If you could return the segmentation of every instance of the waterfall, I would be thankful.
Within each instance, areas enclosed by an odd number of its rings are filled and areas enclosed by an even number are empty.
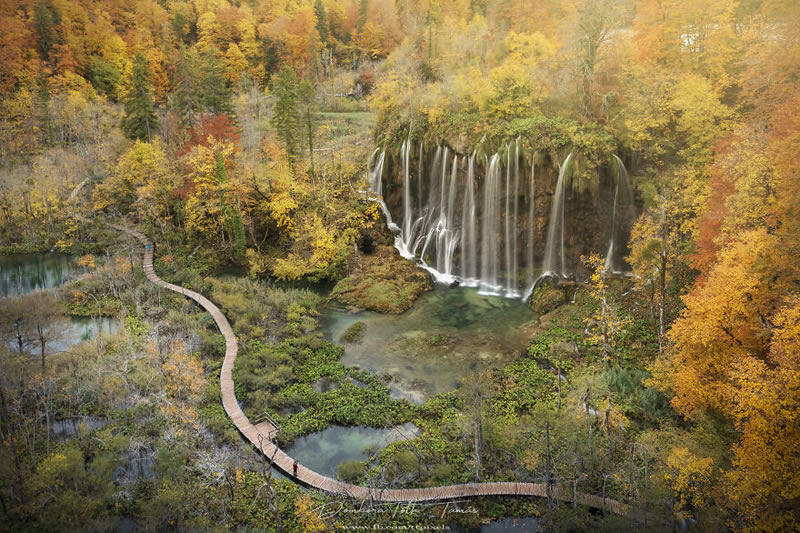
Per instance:
[[[456,186],[458,166],[458,155],[454,155],[451,171],[447,205],[447,211],[448,229],[454,230],[453,224],[455,215],[454,210],[456,195]]]
[[[498,240],[498,222],[500,215],[500,158],[499,154],[494,154],[490,160],[484,186],[483,221],[481,248],[481,259],[480,290],[481,294],[499,294],[499,287],[497,283],[497,268],[499,251]]]
[[[401,148],[401,156],[403,159],[403,194],[404,206],[403,229],[403,236],[406,242],[410,242],[411,232],[412,217],[410,179],[410,165],[409,163],[411,148],[410,136],[403,144]]]
[[[505,190],[506,191],[505,200],[504,223],[505,232],[503,241],[505,254],[506,293],[512,292],[511,276],[512,264],[515,260],[512,258],[511,235],[511,222],[510,195],[511,187],[510,182],[511,166],[511,154],[510,145],[506,144],[507,153]]]
[[[475,200],[474,195],[475,173],[475,151],[468,160],[468,170],[465,184],[462,214],[462,242],[463,240],[461,261],[462,271],[462,277],[466,285],[473,286],[477,285],[478,281],[477,274],[477,246],[476,223]]]
[[[368,178],[373,199],[379,202],[395,239],[395,246],[403,257],[413,260],[432,274],[436,281],[449,284],[455,282],[479,288],[479,293],[527,299],[538,282],[548,276],[562,277],[568,275],[565,236],[567,175],[573,162],[573,153],[569,154],[559,167],[544,240],[537,238],[536,197],[537,192],[535,154],[530,159],[530,175],[527,179],[520,138],[506,145],[504,153],[484,154],[475,149],[470,156],[460,155],[445,145],[431,146],[427,154],[421,143],[415,146],[410,136],[402,142],[396,179],[403,190],[392,196],[400,226],[394,222],[383,197],[383,174],[387,164],[386,150],[375,149],[369,157]],[[615,155],[616,179],[605,268],[612,271],[621,270],[627,235],[635,214],[631,184],[623,163]],[[536,261],[541,252],[544,257],[541,265]],[[412,159],[412,153],[418,157],[416,163]]]
[[[417,209],[419,214],[423,212],[424,184],[423,159],[423,144],[421,141],[419,147],[418,171],[418,175],[417,179],[418,183],[418,194],[417,196],[418,206]]]
[[[634,204],[631,183],[623,162],[617,155],[613,155],[617,172],[617,176],[613,202],[610,232],[609,245],[604,264],[604,269],[609,272],[619,272],[623,269],[621,253],[622,251],[621,239],[624,238],[625,224],[624,218],[618,215],[618,209],[623,205],[629,208],[633,208]],[[619,198],[621,187],[623,196]]]
[[[402,230],[393,222],[391,214],[382,196],[382,179],[385,160],[385,150],[381,150],[378,156],[379,149],[376,149],[370,157],[368,165],[368,179],[372,192],[378,195],[374,200],[379,201],[383,213],[386,219],[388,228],[396,234]],[[397,237],[402,239],[402,235]]]
[[[527,255],[527,270],[528,268],[527,278],[528,284],[532,285],[535,279],[535,261],[534,257],[535,243],[535,166],[535,152],[531,159],[531,171],[529,191],[528,226]]]
[[[565,266],[564,243],[564,225],[565,175],[573,154],[571,152],[566,158],[560,168],[557,182],[552,204],[547,236],[544,265],[544,274],[563,276],[566,274]]]
[[[510,278],[510,282],[508,286],[507,296],[512,297],[518,296],[517,290],[518,284],[518,265],[519,261],[518,248],[518,232],[516,228],[518,223],[519,215],[519,144],[520,138],[518,137],[515,143],[514,178],[513,215],[514,232],[512,230],[511,255],[513,259],[511,265]]]

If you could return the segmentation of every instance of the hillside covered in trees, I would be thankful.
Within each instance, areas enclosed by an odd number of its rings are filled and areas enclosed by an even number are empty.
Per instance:
[[[800,529],[800,98],[800,3],[787,0],[0,0],[0,529],[14,531],[338,531],[346,527],[504,528],[515,517],[542,531],[628,530],[789,531]],[[147,282],[139,242],[109,224],[136,228],[155,242],[155,268],[161,278],[209,297],[231,322],[240,348],[234,371],[235,395],[250,420],[276,420],[280,447],[298,452],[315,440],[350,434],[322,474],[382,490],[499,481],[542,483],[545,498],[486,497],[454,504],[462,513],[424,505],[399,513],[321,512],[325,509],[363,510],[366,504],[298,486],[241,437],[221,404],[220,373],[225,344],[208,314],[189,300]],[[574,503],[578,492],[627,505],[622,515]],[[391,429],[403,437],[357,445],[358,436]]]

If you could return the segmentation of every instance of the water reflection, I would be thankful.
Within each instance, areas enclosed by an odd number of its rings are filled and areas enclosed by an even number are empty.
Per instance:
[[[62,285],[76,269],[74,256],[60,253],[41,253],[39,254],[22,254],[0,255],[0,297],[14,297],[23,295],[36,290],[52,288]]]
[[[324,475],[336,477],[336,467],[339,463],[349,460],[365,460],[370,456],[364,451],[372,447],[381,448],[397,440],[416,437],[418,430],[412,422],[393,428],[346,427],[332,426],[320,432],[314,433],[298,439],[285,450],[287,454],[308,468]]]

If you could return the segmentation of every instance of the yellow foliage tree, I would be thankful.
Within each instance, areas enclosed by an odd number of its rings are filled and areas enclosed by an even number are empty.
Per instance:
[[[229,182],[220,182],[217,178],[218,157],[226,166],[230,165],[235,147],[232,143],[220,141],[212,138],[210,145],[200,145],[194,146],[186,158],[187,178],[189,185],[189,196],[184,205],[185,221],[187,230],[193,237],[213,242],[216,241],[219,247],[223,245],[225,217],[223,201],[231,187]]]
[[[720,253],[718,262],[711,270],[705,283],[684,297],[686,307],[667,336],[674,342],[667,372],[672,374],[673,406],[685,416],[692,416],[700,409],[716,409],[728,413],[732,395],[730,375],[734,362],[753,354],[762,356],[766,355],[770,331],[768,320],[782,295],[789,289],[788,280],[780,274],[779,266],[772,259],[778,256],[777,240],[762,228],[746,233]]]
[[[545,86],[536,81],[535,68],[543,60],[554,55],[558,46],[540,33],[520,34],[511,31],[504,41],[505,56],[501,63],[489,72],[492,89],[483,103],[482,110],[494,119],[507,119],[532,114],[547,94]]]
[[[184,343],[179,340],[170,344],[170,356],[162,365],[162,370],[164,377],[166,390],[169,395],[177,400],[195,402],[205,390],[206,384],[203,367],[200,361],[187,352]]]
[[[228,48],[224,58],[225,76],[230,83],[235,86],[241,81],[243,73],[247,70],[248,64],[246,57],[235,43],[232,43]]]
[[[731,508],[738,516],[732,525],[738,530],[769,531],[795,531],[800,529],[800,517],[797,513],[797,503],[800,498],[800,449],[797,444],[800,440],[800,296],[794,296],[772,321],[775,328],[771,341],[769,357],[766,363],[759,358],[748,356],[735,365],[732,377],[737,390],[734,400],[733,415],[742,437],[734,447],[733,469],[725,475],[725,489]]]
[[[295,513],[304,531],[311,533],[319,533],[332,531],[321,517],[319,512],[315,507],[313,500],[309,494],[302,494],[295,499]]]
[[[597,310],[590,319],[586,318],[587,326],[591,333],[590,342],[600,345],[606,358],[616,357],[617,347],[620,338],[623,332],[631,323],[631,319],[623,315],[619,307],[610,294],[604,267],[604,259],[597,254],[593,254],[588,257],[581,258],[591,273],[591,295],[598,305]]]
[[[672,490],[675,496],[673,508],[676,517],[685,518],[692,518],[691,508],[704,508],[710,503],[711,493],[711,478],[713,461],[711,457],[702,458],[695,455],[684,447],[675,447],[668,457],[664,477],[667,484]]]

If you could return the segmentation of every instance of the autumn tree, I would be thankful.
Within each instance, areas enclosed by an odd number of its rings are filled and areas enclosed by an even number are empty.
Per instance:
[[[225,75],[226,78],[231,85],[235,87],[240,83],[248,65],[246,58],[236,43],[231,43],[225,55],[224,61]]]
[[[711,488],[713,459],[709,457],[703,458],[696,456],[685,447],[675,447],[668,458],[664,477],[669,487],[673,490],[674,498],[673,510],[676,518],[688,519],[693,517],[693,510],[706,507],[711,503]]]
[[[125,112],[122,121],[122,127],[126,135],[130,138],[150,141],[159,124],[154,109],[154,102],[150,71],[147,60],[143,54],[139,53],[134,60],[129,88],[127,92],[124,108]]]
[[[693,416],[709,408],[727,414],[734,392],[731,385],[730,372],[735,362],[749,355],[765,356],[768,351],[768,341],[771,330],[770,319],[782,294],[789,290],[791,282],[778,265],[784,264],[775,237],[762,228],[744,233],[719,254],[719,260],[710,271],[705,282],[683,297],[686,307],[674,323],[668,336],[673,342],[668,366],[672,375],[670,387],[675,394],[671,403],[683,416]]]
[[[132,211],[153,225],[159,225],[164,229],[164,224],[168,223],[175,210],[173,193],[177,186],[176,178],[163,147],[160,142],[148,143],[137,140],[119,159],[116,166],[109,177],[94,188],[92,196],[95,209],[127,213]]]
[[[800,438],[800,426],[796,423],[800,405],[800,297],[794,295],[772,320],[775,328],[770,345],[769,355],[766,361],[754,356],[747,356],[734,363],[732,375],[737,392],[734,398],[733,415],[742,438],[734,446],[734,467],[725,476],[725,488],[730,506],[738,515],[733,525],[737,529],[769,531],[795,531],[800,525],[797,510],[800,481],[795,474],[800,468],[800,453],[796,444]]]
[[[615,301],[608,284],[607,274],[604,269],[604,258],[595,253],[587,257],[582,257],[584,263],[591,273],[591,295],[599,307],[591,319],[586,319],[587,323],[592,322],[594,326],[590,326],[592,334],[590,340],[602,347],[605,358],[617,357],[617,345],[626,327],[630,325],[631,320],[625,316],[620,305]]]

